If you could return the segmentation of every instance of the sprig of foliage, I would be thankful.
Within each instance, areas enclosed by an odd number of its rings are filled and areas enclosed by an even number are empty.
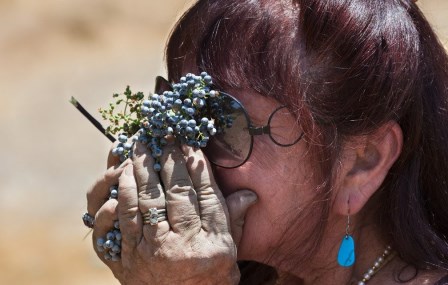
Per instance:
[[[121,94],[116,93],[112,96],[117,100],[109,104],[109,107],[105,109],[99,107],[99,111],[103,119],[109,122],[110,124],[106,129],[106,133],[114,135],[118,133],[134,134],[140,129],[142,121],[145,117],[139,112],[144,98],[143,92],[139,92],[133,93],[128,85],[125,91]],[[123,108],[116,108],[121,107]]]

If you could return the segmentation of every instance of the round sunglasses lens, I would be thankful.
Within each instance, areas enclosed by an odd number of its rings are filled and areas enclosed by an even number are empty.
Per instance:
[[[222,128],[222,131],[211,137],[207,145],[203,150],[209,161],[216,165],[227,168],[237,167],[243,163],[247,158],[249,156],[251,144],[251,137],[248,132],[248,118],[243,107],[237,100],[226,94],[220,92],[220,106],[223,111],[223,116],[229,119],[226,126]]]
[[[302,134],[298,121],[294,115],[290,111],[287,107],[281,107],[272,114],[269,120],[270,131],[270,135],[273,141],[278,144],[282,146],[289,146],[294,144],[301,138]]]

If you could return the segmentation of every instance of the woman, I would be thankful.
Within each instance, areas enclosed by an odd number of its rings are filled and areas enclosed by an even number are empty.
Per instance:
[[[171,36],[166,51],[169,78],[173,83],[186,73],[206,71],[213,77],[216,88],[237,98],[249,114],[250,126],[267,126],[249,134],[244,124],[232,127],[241,139],[216,138],[204,152],[173,144],[165,148],[160,176],[149,168],[153,160],[144,146],[138,144],[135,158],[115,168],[117,161],[110,159],[108,173],[88,192],[88,213],[95,217],[93,237],[95,241],[111,228],[114,220],[119,220],[122,236],[121,261],[115,262],[104,260],[122,284],[237,284],[239,279],[241,284],[447,284],[448,254],[448,185],[448,105],[448,63],[446,53],[416,5],[410,0],[280,0],[228,0],[200,0],[180,19]],[[106,201],[109,186],[119,184],[119,199]],[[159,209],[154,223],[149,223],[147,212],[153,208]]]

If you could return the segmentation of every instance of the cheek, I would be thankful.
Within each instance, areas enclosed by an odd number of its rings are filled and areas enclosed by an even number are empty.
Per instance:
[[[255,192],[258,196],[258,202],[250,208],[246,215],[242,238],[238,252],[239,259],[247,259],[265,262],[275,251],[276,255],[279,251],[288,252],[288,248],[283,248],[282,241],[292,239],[302,240],[310,234],[302,230],[308,220],[301,218],[309,215],[304,213],[315,197],[315,186],[312,182],[312,169],[310,161],[306,154],[306,148],[303,142],[290,147],[281,147],[273,144],[268,136],[255,137],[252,153],[249,159],[243,166],[233,169],[216,168],[215,175],[218,183],[225,196],[242,189],[247,189]],[[300,225],[298,230],[291,230],[291,224],[295,224],[299,221]]]
[[[253,169],[249,173],[253,174],[257,173],[258,178],[262,180],[263,185],[267,183],[274,187],[300,187],[305,184],[310,184],[313,176],[313,172],[309,162],[310,159],[307,155],[307,151],[303,144],[298,144],[288,147],[284,147],[274,144],[268,136],[257,137],[257,138],[254,142],[252,153],[247,163]]]
[[[293,236],[298,239],[302,233],[290,232],[291,225],[303,215],[303,210],[307,203],[305,195],[310,189],[305,189],[305,185],[300,186],[267,179],[260,179],[259,187],[254,189],[259,198],[258,202],[250,208],[246,215],[243,235],[239,249],[239,259],[254,259],[260,262],[266,262],[273,253],[278,254],[282,252],[287,252],[288,248],[283,248],[283,240],[289,240]]]
[[[304,233],[291,232],[289,227],[304,214],[302,210],[314,200],[315,187],[310,176],[311,169],[303,156],[298,154],[298,150],[284,148],[269,152],[254,147],[253,157],[242,170],[243,176],[251,179],[247,183],[250,190],[256,192],[259,198],[258,203],[251,207],[246,216],[243,238],[239,249],[240,253],[239,258],[248,258],[255,259],[261,262],[268,258],[274,251],[281,250],[282,239],[289,239],[285,233],[298,237]]]

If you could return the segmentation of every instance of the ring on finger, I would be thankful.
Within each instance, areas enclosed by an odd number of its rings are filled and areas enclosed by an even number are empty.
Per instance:
[[[82,219],[84,223],[85,226],[91,229],[94,227],[95,218],[87,212],[83,214]]]
[[[167,220],[166,219],[166,209],[164,209],[150,208],[149,210],[142,215],[144,224],[157,225],[159,222]]]

